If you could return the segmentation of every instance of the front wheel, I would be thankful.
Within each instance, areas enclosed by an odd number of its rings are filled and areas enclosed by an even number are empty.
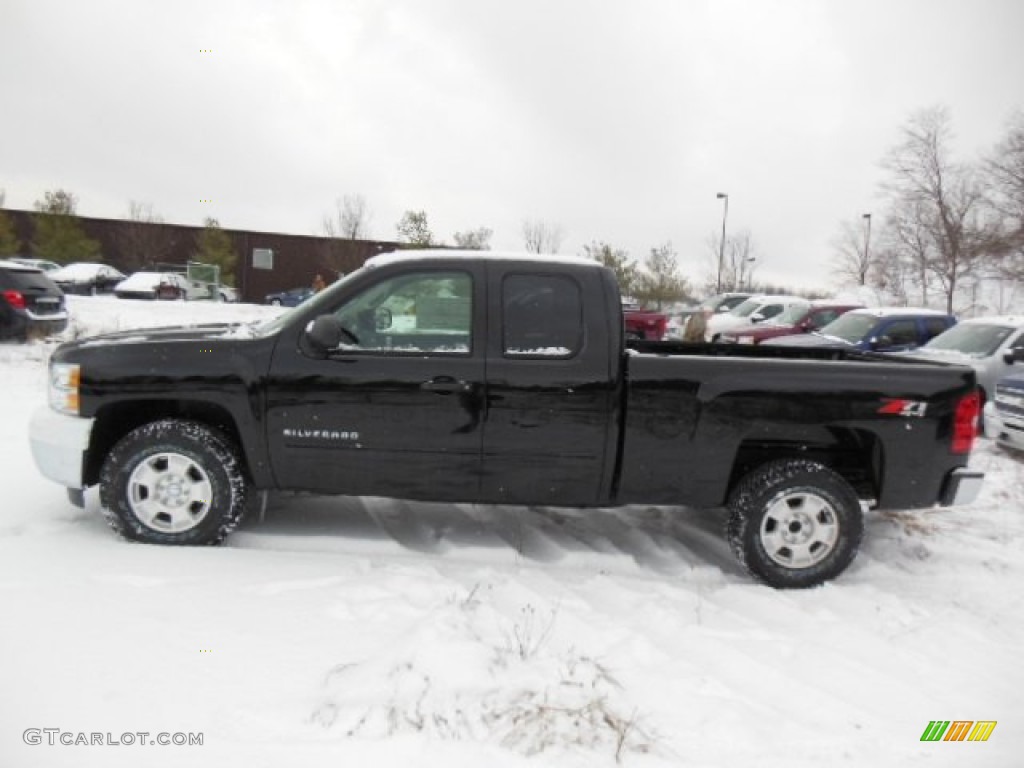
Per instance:
[[[247,484],[236,450],[223,434],[201,423],[177,419],[165,419],[138,427],[116,444],[104,463],[100,476],[100,497],[104,513],[112,528],[126,538],[151,543],[179,545],[219,544],[240,522],[246,505]]]
[[[754,577],[774,587],[783,588],[804,588],[818,585],[841,574],[855,557],[863,534],[863,516],[857,494],[841,476],[820,463],[803,459],[773,461],[753,470],[738,483],[729,498],[730,516],[727,529],[728,540],[734,553]]]

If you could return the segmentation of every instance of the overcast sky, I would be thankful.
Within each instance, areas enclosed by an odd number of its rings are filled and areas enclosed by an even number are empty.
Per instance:
[[[830,286],[831,243],[842,221],[879,208],[880,160],[914,110],[937,104],[949,106],[963,157],[974,157],[997,142],[1014,110],[1024,108],[1024,1],[1008,0],[448,0],[200,1],[0,0],[0,182],[9,208],[30,208],[45,190],[64,187],[78,195],[80,215],[126,217],[130,200],[146,201],[168,222],[198,224],[210,214],[226,227],[322,235],[321,220],[344,194],[363,194],[372,212],[371,237],[395,240],[395,224],[406,209],[426,210],[435,237],[450,242],[455,231],[489,226],[494,248],[521,250],[524,218],[560,224],[565,234],[561,253],[578,253],[591,240],[604,240],[640,259],[652,247],[671,240],[686,275],[700,279],[712,266],[708,241],[722,225],[721,191],[730,194],[728,230],[750,229],[758,258],[757,277],[807,286]]]

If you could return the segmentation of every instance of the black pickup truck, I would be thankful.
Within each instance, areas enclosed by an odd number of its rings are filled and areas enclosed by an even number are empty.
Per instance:
[[[168,544],[217,544],[236,526],[256,491],[280,489],[418,500],[587,507],[640,504],[727,508],[730,545],[752,574],[775,587],[808,587],[838,575],[854,559],[862,534],[862,507],[915,508],[970,502],[980,489],[981,474],[966,468],[980,409],[970,368],[838,350],[625,341],[619,290],[612,271],[582,258],[508,256],[435,251],[384,254],[296,309],[261,324],[133,331],[62,344],[51,357],[49,404],[33,416],[30,439],[38,467],[81,505],[84,489],[99,483],[101,504],[113,528],[131,539]]]

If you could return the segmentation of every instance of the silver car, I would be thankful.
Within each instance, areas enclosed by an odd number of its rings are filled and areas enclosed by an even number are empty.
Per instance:
[[[1014,362],[1013,350],[1024,349],[1024,316],[1000,316],[964,320],[909,354],[971,366],[975,371],[984,402],[992,396],[997,381],[1007,374],[1024,370],[1024,365]]]

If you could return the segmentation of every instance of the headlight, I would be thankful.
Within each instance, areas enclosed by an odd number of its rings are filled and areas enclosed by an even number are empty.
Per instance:
[[[79,394],[80,380],[80,366],[76,364],[52,363],[50,369],[48,396],[50,407],[59,412],[75,416],[79,415],[80,398]]]

